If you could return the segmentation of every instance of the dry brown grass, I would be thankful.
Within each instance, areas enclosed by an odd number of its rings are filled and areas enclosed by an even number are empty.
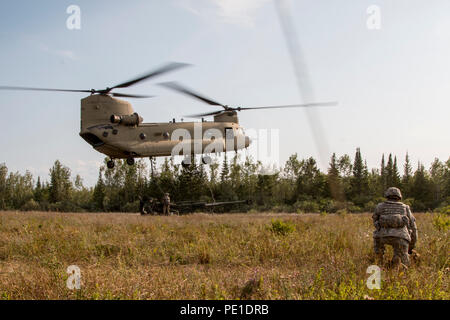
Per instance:
[[[367,277],[366,268],[373,263],[372,246],[372,228],[370,215],[317,215],[253,214],[211,215],[201,214],[167,217],[144,217],[134,214],[102,214],[23,212],[0,212],[0,298],[9,299],[362,299],[366,296],[378,299],[449,299],[449,233],[433,227],[433,214],[417,214],[419,233],[418,249],[421,259],[405,272],[383,268],[382,290],[368,290],[365,284]],[[82,289],[73,291],[66,288],[67,270],[68,265],[79,265],[82,275]],[[282,220],[281,224],[271,224],[274,219]]]

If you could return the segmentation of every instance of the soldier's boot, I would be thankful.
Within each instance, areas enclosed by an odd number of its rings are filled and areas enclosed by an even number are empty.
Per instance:
[[[402,272],[408,270],[408,266],[406,265],[402,262],[400,257],[396,256],[394,256],[390,264],[390,266],[398,272]]]
[[[412,258],[412,261],[416,264],[420,263],[420,254],[415,250],[411,250],[411,254],[409,255],[410,257],[410,261]]]
[[[391,264],[391,266],[397,268],[398,271],[404,271],[408,269],[409,263],[409,258],[407,252],[403,252],[403,250],[399,250],[402,248],[394,247],[394,255]]]
[[[407,269],[410,265],[410,261],[409,256],[407,252],[405,252],[401,255],[400,259],[401,257],[401,262],[406,268]]]

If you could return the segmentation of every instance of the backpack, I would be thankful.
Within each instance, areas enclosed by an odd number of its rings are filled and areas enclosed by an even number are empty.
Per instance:
[[[389,214],[385,215],[381,215],[379,218],[379,223],[381,227],[386,228],[403,228],[403,227],[408,225],[408,218],[406,215],[396,214]]]

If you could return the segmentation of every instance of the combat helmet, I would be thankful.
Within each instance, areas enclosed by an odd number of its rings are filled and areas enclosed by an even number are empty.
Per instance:
[[[386,190],[385,194],[385,197],[389,199],[390,198],[397,198],[402,199],[402,195],[400,189],[395,187],[390,187]]]

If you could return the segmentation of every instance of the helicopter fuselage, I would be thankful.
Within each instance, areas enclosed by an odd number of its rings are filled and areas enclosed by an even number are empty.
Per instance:
[[[184,155],[216,153],[226,151],[235,151],[249,147],[250,140],[245,134],[243,128],[239,125],[236,112],[226,112],[214,117],[214,121],[189,122],[143,123],[142,118],[137,115],[129,102],[105,95],[97,94],[82,99],[81,106],[81,125],[80,136],[96,150],[114,159]]]

